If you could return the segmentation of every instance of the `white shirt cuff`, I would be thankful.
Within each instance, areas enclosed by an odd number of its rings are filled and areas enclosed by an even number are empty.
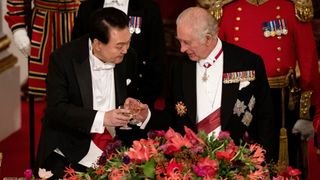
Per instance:
[[[145,121],[142,123],[137,124],[137,126],[140,126],[140,129],[145,129],[145,128],[149,121],[151,117],[151,112],[149,108],[148,110],[148,115]]]
[[[92,125],[91,130],[90,132],[93,133],[97,133],[101,134],[103,133],[105,128],[103,124],[104,124],[104,118],[105,112],[101,111],[98,111],[96,114],[94,121]]]

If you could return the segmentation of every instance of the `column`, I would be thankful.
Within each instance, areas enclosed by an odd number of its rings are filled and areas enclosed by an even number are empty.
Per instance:
[[[12,54],[8,50],[10,44],[10,40],[7,35],[3,32],[4,24],[5,23],[3,18],[4,12],[5,7],[3,7],[5,3],[1,1],[0,6],[0,63],[0,141],[4,139],[14,132],[21,128],[21,116],[20,93],[20,70],[19,66],[15,65],[17,62],[17,58]]]

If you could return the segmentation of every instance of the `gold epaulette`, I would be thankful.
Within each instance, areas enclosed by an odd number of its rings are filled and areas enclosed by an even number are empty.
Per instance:
[[[300,119],[311,120],[310,114],[310,110],[311,102],[312,91],[305,91],[301,93],[300,104],[300,110],[299,115]]]
[[[295,15],[298,19],[299,21],[304,22],[310,22],[312,19],[314,15],[314,11],[313,7],[312,0],[291,0],[294,2],[295,6]]]
[[[229,3],[233,1],[234,0],[197,0],[197,4],[198,6],[208,10],[208,11],[217,21],[218,23],[221,19],[223,14],[223,10],[222,8],[224,5]]]

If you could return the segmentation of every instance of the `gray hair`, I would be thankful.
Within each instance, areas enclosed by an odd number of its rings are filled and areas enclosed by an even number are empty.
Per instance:
[[[208,34],[212,35],[213,37],[217,37],[218,28],[218,24],[214,17],[204,9],[199,7],[190,7],[185,10],[181,13],[180,14],[177,19],[176,22],[177,25],[182,23],[189,26],[191,29],[192,27],[193,32],[197,34],[200,39],[202,39]]]

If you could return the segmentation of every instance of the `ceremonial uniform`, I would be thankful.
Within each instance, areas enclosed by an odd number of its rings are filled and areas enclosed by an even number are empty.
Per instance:
[[[22,28],[29,28],[31,43],[31,50],[29,58],[28,56],[29,64],[28,90],[30,94],[39,95],[45,95],[46,91],[45,80],[46,79],[48,62],[50,53],[55,49],[59,47],[63,44],[71,40],[71,32],[77,11],[80,4],[80,0],[33,0],[34,7],[32,11],[32,17],[30,26],[27,22],[29,17],[25,17],[29,10],[25,0],[7,0],[8,13],[4,16],[7,22],[13,33],[14,32]]]
[[[312,91],[312,104],[320,103],[319,91],[317,86],[319,83],[319,77],[315,41],[312,31],[312,27],[310,23],[301,23],[295,16],[295,11],[293,2],[285,0],[265,0],[252,2],[244,0],[238,0],[223,7],[223,16],[220,23],[219,37],[222,39],[240,46],[261,55],[264,61],[269,82],[272,92],[274,106],[278,128],[274,131],[279,136],[279,131],[282,126],[282,106],[284,102],[286,107],[289,100],[281,101],[282,98],[281,91],[289,85],[287,76],[291,69],[295,69],[297,62],[300,69],[300,77],[299,82],[302,92]],[[290,164],[295,166],[299,163],[297,159],[296,149],[300,146],[298,142],[300,137],[293,137],[291,130],[294,124],[299,117],[299,112],[291,111],[286,110],[286,117],[285,126],[289,135],[289,156]],[[316,113],[315,120],[320,119],[318,106]],[[300,119],[304,119],[300,115]]]

